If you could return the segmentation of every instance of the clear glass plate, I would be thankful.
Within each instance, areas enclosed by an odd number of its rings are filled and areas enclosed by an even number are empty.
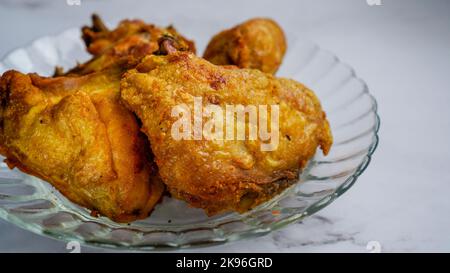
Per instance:
[[[298,182],[280,195],[245,214],[229,213],[207,218],[202,210],[188,207],[186,203],[167,197],[156,208],[152,215],[147,219],[127,224],[118,224],[104,217],[97,218],[90,216],[89,211],[70,202],[49,184],[17,170],[9,170],[3,162],[0,167],[0,216],[5,219],[21,227],[36,233],[68,241],[77,240],[85,244],[104,247],[144,250],[164,248],[169,249],[218,244],[253,236],[261,236],[314,213],[328,205],[352,186],[360,174],[365,170],[378,143],[377,133],[379,126],[376,101],[369,93],[366,84],[356,76],[352,68],[342,63],[332,54],[321,49],[315,44],[297,37],[289,41],[289,49],[278,75],[296,79],[313,89],[320,99],[329,119],[334,137],[334,142],[330,154],[324,158],[319,151],[301,175]],[[14,69],[24,72],[36,72],[42,75],[51,75],[56,65],[71,68],[77,61],[83,61],[89,58],[82,43],[78,29],[70,29],[56,36],[46,36],[34,41],[31,45],[17,49],[8,54],[0,64],[0,74],[9,69]],[[201,41],[208,37],[199,37]]]

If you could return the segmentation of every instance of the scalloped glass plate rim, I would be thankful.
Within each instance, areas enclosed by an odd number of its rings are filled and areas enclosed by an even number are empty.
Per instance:
[[[66,242],[75,240],[83,244],[95,247],[132,250],[143,250],[147,251],[156,250],[175,250],[181,248],[192,248],[216,245],[238,240],[243,238],[247,238],[261,236],[283,227],[289,224],[300,220],[315,213],[328,205],[344,193],[355,183],[357,179],[370,163],[372,155],[376,149],[379,140],[378,133],[380,123],[380,119],[377,110],[377,104],[375,98],[370,94],[364,81],[356,76],[356,74],[352,68],[346,64],[341,62],[334,54],[330,53],[338,63],[348,67],[351,71],[352,77],[360,81],[364,86],[364,93],[370,98],[372,105],[371,111],[374,113],[375,123],[373,131],[373,140],[368,149],[367,153],[361,163],[356,167],[351,175],[340,185],[335,189],[333,193],[319,199],[301,213],[296,213],[279,221],[275,222],[263,227],[259,224],[254,226],[241,232],[237,232],[223,236],[223,235],[208,241],[197,243],[180,244],[176,243],[167,243],[163,245],[131,245],[127,243],[115,242],[109,242],[93,240],[87,240],[74,235],[70,232],[56,232],[44,229],[41,225],[26,222],[15,215],[11,214],[4,208],[0,206],[0,217],[26,230],[51,238],[55,238]],[[51,35],[45,36],[35,39],[26,45],[12,50],[3,56],[0,66],[4,63],[5,59],[17,50],[22,49],[34,44],[37,41],[47,38],[57,38],[71,31],[75,31],[73,27],[55,35]],[[268,205],[265,203],[251,211],[240,216],[243,220],[249,214],[259,210]],[[272,203],[286,195],[291,190],[286,190],[284,193],[270,201],[268,203]],[[126,225],[119,224],[113,225],[118,228],[127,228]],[[322,49],[313,42],[307,41],[315,46],[319,50],[329,52]],[[163,228],[163,225],[158,225],[159,229]],[[302,175],[307,172],[308,167],[304,171]],[[295,183],[290,189],[296,187]],[[172,230],[168,232],[178,233]]]

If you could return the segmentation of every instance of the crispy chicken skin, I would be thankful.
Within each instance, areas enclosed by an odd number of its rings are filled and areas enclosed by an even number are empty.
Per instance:
[[[276,22],[270,19],[262,18],[256,18],[247,21],[230,29],[222,31],[213,37],[207,46],[203,56],[207,60],[217,65],[235,65],[241,68],[252,68],[261,70],[261,71],[274,74],[278,69],[281,63],[286,50],[286,40],[282,29]]]
[[[195,53],[195,43],[179,34],[175,28],[171,26],[165,28],[146,23],[140,20],[122,20],[115,29],[109,30],[104,24],[98,15],[95,14],[91,17],[93,22],[91,27],[86,26],[82,28],[82,37],[85,42],[88,52],[92,54],[93,58],[87,62],[79,65],[65,73],[68,75],[82,75],[101,70],[115,64],[119,61],[122,62],[125,60],[130,63],[138,61],[146,55],[151,54],[159,49],[159,40],[164,37],[170,37],[177,42],[177,49],[190,51]],[[61,69],[57,68],[55,75],[61,75]]]
[[[74,202],[118,222],[127,222],[147,217],[156,203],[160,200],[164,188],[146,148],[148,142],[141,133],[135,116],[119,102],[119,81],[123,70],[117,68],[80,77],[66,77],[46,78],[33,74],[26,75],[16,71],[9,71],[3,74],[0,80],[0,153],[6,157],[6,161],[10,168],[16,167],[27,173],[48,181],[69,199]]]
[[[128,71],[123,77],[121,83],[121,97],[127,107],[137,114],[143,123],[142,130],[149,138],[162,179],[173,196],[186,201],[193,206],[205,209],[209,215],[232,210],[243,212],[271,198],[297,180],[299,172],[320,146],[325,155],[333,142],[328,122],[317,98],[312,91],[301,84],[292,80],[278,78],[255,69],[240,69],[218,66],[187,52],[173,52],[166,56],[148,56],[134,69]],[[227,105],[279,105],[279,145],[274,151],[262,151],[260,147],[261,141],[257,140],[175,140],[171,134],[172,126],[179,118],[173,117],[171,111],[176,105],[187,104],[192,114],[194,97],[202,97],[203,105],[214,104],[223,108]]]

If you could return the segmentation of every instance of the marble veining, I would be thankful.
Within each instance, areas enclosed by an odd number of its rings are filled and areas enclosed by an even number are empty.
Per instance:
[[[184,33],[195,39],[195,34],[189,26],[195,17],[217,18],[217,24],[211,27],[225,28],[250,17],[269,16],[280,22],[287,32],[303,35],[336,54],[355,69],[358,75],[365,80],[378,102],[381,119],[380,144],[368,168],[349,191],[332,204],[311,217],[262,237],[212,247],[182,251],[222,252],[369,252],[373,245],[379,246],[379,251],[393,252],[402,251],[450,251],[450,200],[448,196],[450,189],[450,148],[448,142],[450,135],[450,93],[447,88],[450,84],[450,55],[447,51],[450,47],[450,2],[444,0],[428,1],[411,0],[381,1],[381,6],[370,6],[363,0],[346,0],[337,2],[332,0],[252,1],[176,1],[172,0],[148,2],[129,0],[125,12],[122,1],[80,1],[81,5],[69,5],[64,1],[7,1],[0,2],[0,32],[2,39],[0,50],[2,56],[14,48],[21,46],[38,37],[59,32],[67,28],[82,25],[93,11],[99,12],[108,21],[114,22],[126,17],[140,18],[160,24],[174,23]],[[39,252],[68,252],[65,243],[33,234],[0,219],[0,251]],[[112,251],[82,246],[82,252]],[[208,41],[198,40],[199,49]]]

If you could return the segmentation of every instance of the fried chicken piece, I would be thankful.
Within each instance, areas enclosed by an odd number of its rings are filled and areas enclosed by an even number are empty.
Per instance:
[[[33,74],[26,75],[16,71],[8,71],[0,78],[0,153],[6,157],[6,161],[10,168],[16,167],[27,173],[48,181],[70,200],[93,211],[118,222],[128,222],[147,217],[160,198],[164,189],[148,150],[148,139],[141,133],[135,116],[119,102],[119,83],[122,70],[115,68],[110,70],[79,77],[68,77],[46,78]]]
[[[287,187],[298,180],[299,172],[315,153],[318,145],[326,155],[332,143],[332,137],[326,116],[313,92],[301,84],[292,80],[276,78],[269,74],[253,69],[241,69],[214,65],[205,60],[186,52],[176,52],[165,56],[148,56],[134,69],[127,72],[121,80],[121,97],[129,109],[136,113],[143,123],[142,130],[149,138],[161,176],[172,196],[186,201],[193,206],[205,209],[209,215],[227,211],[243,212],[273,197]],[[192,139],[192,130],[188,135],[192,140],[180,139],[179,141],[173,126],[181,118],[173,113],[174,109],[183,105],[189,114],[195,112],[195,101],[198,97],[202,99],[203,110],[207,105],[216,105],[223,109],[228,105],[279,105],[279,143],[273,151],[263,151],[261,137],[255,140],[218,137],[208,140],[205,136],[205,127],[203,127],[203,138],[196,140]],[[212,130],[214,134],[223,130],[219,126]],[[205,125],[210,119],[204,116],[202,121]],[[227,119],[223,127],[235,121]],[[249,128],[249,117],[244,124]],[[273,120],[270,114],[269,123]]]
[[[129,63],[136,63],[146,55],[151,54],[159,49],[159,42],[161,38],[169,37],[176,41],[176,46],[178,50],[184,50],[194,52],[196,51],[194,42],[184,37],[172,26],[164,28],[156,26],[152,24],[147,24],[140,20],[122,20],[114,30],[109,30],[104,24],[98,15],[94,14],[92,17],[93,25],[90,27],[86,26],[82,28],[82,37],[87,47],[87,51],[93,55],[92,59],[85,63],[81,64],[67,72],[68,75],[75,74],[82,75],[101,70],[117,63],[118,61],[123,62],[125,58]],[[57,69],[54,75],[61,75],[61,71]]]
[[[260,18],[256,18],[247,21],[232,28],[221,32],[214,36],[208,44],[203,56],[207,60],[217,65],[235,65],[241,68],[251,68],[258,69],[264,72],[274,74],[278,69],[282,62],[283,57],[286,51],[286,40],[282,29],[276,22],[270,19]]]

